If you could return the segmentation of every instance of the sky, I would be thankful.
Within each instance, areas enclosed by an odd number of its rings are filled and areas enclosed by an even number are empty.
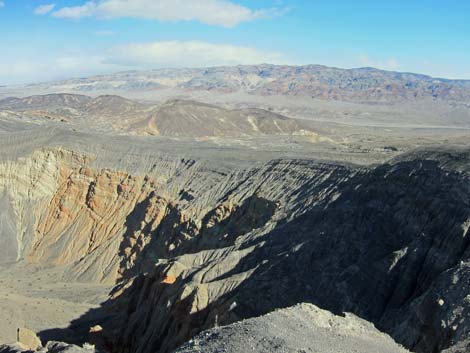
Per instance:
[[[470,79],[470,0],[261,0],[257,1],[237,0],[0,0],[0,85],[38,82],[122,71],[168,67],[197,67],[265,63],[294,65],[317,64],[344,68],[373,67],[389,70],[422,73],[437,77]]]

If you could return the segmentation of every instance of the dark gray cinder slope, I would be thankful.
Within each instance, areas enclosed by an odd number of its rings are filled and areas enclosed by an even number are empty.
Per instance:
[[[404,353],[409,352],[398,345],[388,336],[375,329],[373,325],[366,321],[349,314],[343,317],[320,309],[310,304],[300,304],[293,307],[276,311],[260,317],[241,321],[224,327],[219,327],[203,332],[175,351],[175,353],[216,353],[220,352],[233,353],[244,353],[250,351],[260,353],[284,353],[293,352],[316,353]]]

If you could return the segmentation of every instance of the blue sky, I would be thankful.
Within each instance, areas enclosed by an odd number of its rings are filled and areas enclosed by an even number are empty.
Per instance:
[[[458,0],[350,0],[325,1],[275,0],[248,1],[242,0],[25,0],[0,0],[0,84],[34,82],[126,70],[166,67],[196,67],[218,65],[253,64],[264,62],[279,64],[320,64],[347,68],[369,66],[392,70],[417,72],[442,77],[470,79],[470,1]]]

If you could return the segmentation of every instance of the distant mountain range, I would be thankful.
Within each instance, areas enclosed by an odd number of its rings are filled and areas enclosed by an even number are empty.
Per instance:
[[[234,93],[239,92],[264,96],[291,96],[310,97],[319,99],[361,102],[390,102],[408,100],[430,99],[457,101],[465,101],[470,99],[470,80],[455,80],[435,78],[419,74],[385,71],[372,68],[342,69],[317,65],[299,66],[280,66],[264,64],[262,65],[184,69],[161,69],[145,71],[132,71],[113,74],[66,80],[57,82],[28,85],[24,89],[60,92],[77,92],[114,91],[130,92],[172,89],[184,92],[201,92]]]

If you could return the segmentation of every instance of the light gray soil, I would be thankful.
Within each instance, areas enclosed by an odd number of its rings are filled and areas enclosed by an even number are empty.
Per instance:
[[[20,327],[27,327],[36,332],[54,328],[66,328],[72,321],[92,308],[97,307],[105,298],[110,288],[103,285],[91,283],[77,283],[64,280],[61,268],[47,269],[36,269],[32,267],[24,268],[20,266],[0,266],[0,343],[12,343],[16,341],[16,329]]]

